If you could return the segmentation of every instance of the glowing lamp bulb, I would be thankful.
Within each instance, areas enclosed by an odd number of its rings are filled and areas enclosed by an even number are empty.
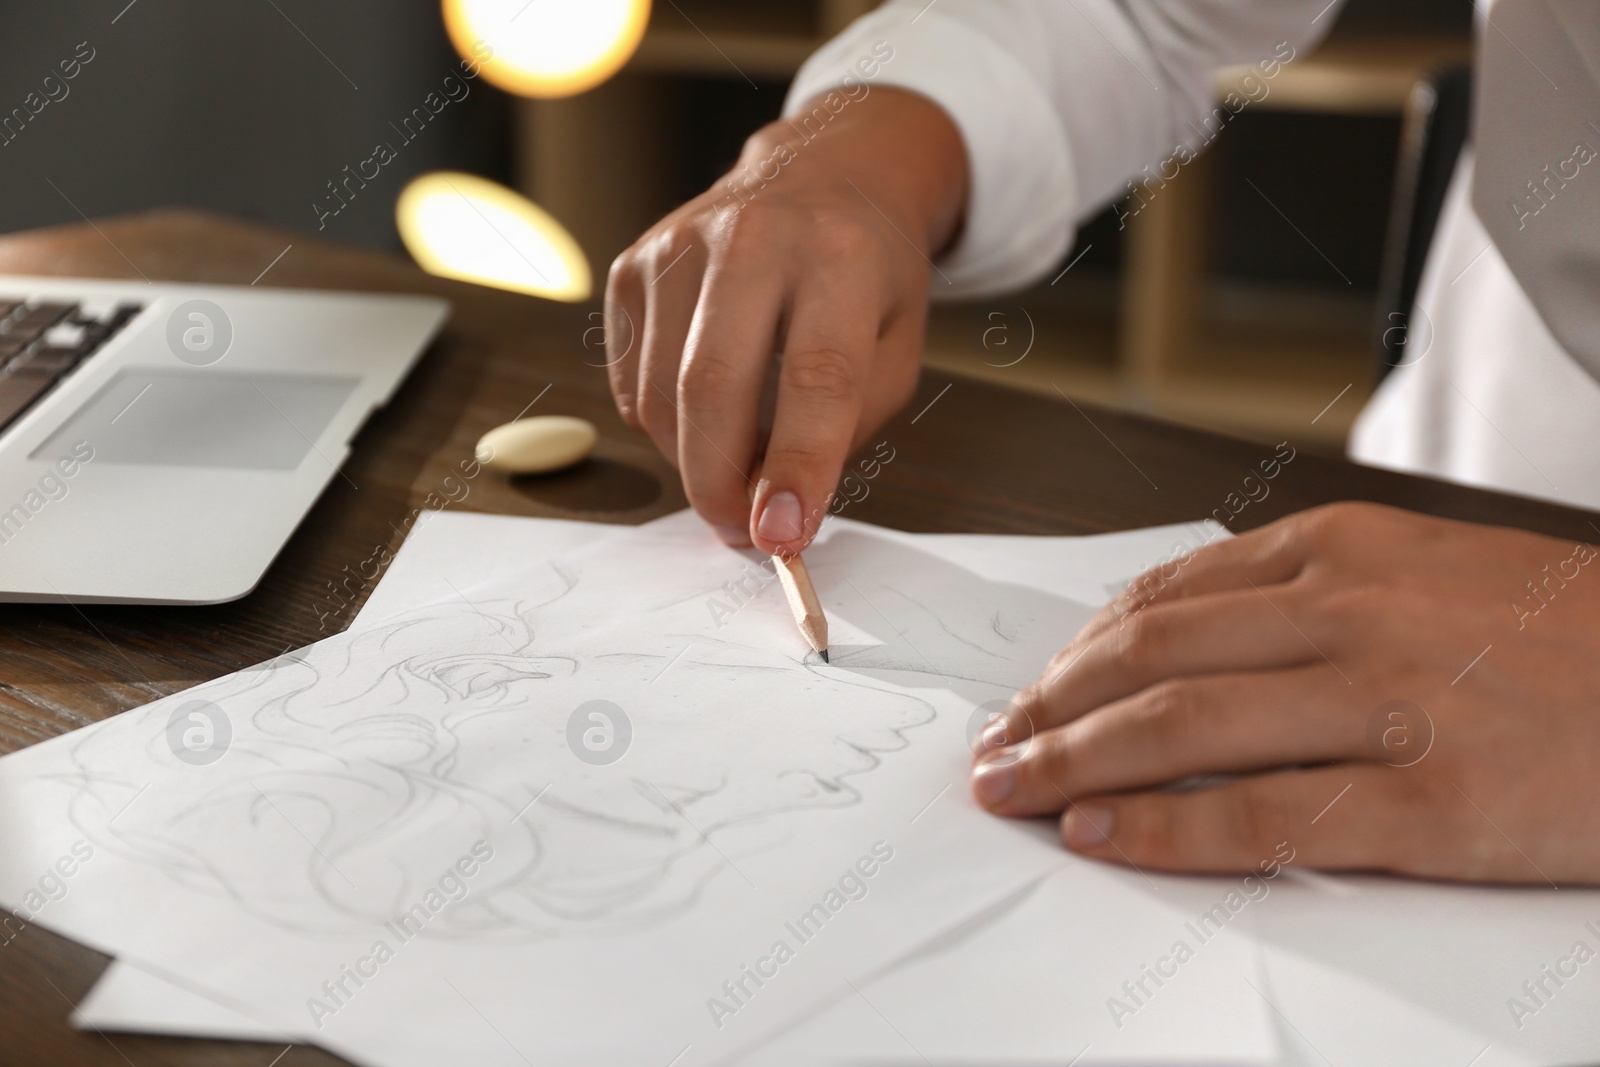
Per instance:
[[[650,0],[443,0],[443,18],[451,41],[463,59],[479,64],[483,76],[496,86],[518,95],[545,98],[573,95],[600,84],[622,67],[637,49],[649,20]]]
[[[468,173],[441,171],[418,176],[403,189],[396,204],[397,225],[408,252],[423,269],[435,275],[568,302],[588,300],[593,290],[589,263],[577,243],[553,217],[513,190]]]

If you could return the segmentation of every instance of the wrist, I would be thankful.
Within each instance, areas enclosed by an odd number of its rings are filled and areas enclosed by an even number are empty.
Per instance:
[[[859,85],[854,100],[841,91],[822,95],[806,103],[792,116],[764,126],[746,141],[738,163],[727,179],[731,191],[747,193],[777,184],[791,173],[797,182],[820,182],[847,188],[846,182],[888,217],[932,259],[949,248],[959,231],[968,197],[969,169],[964,142],[953,120],[940,106],[919,93],[887,86],[869,90]]]

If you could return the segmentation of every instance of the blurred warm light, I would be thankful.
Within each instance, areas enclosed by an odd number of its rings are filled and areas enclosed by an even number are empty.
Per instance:
[[[628,61],[642,39],[650,13],[650,0],[443,0],[443,16],[451,41],[463,59],[481,64],[481,74],[496,86],[519,95],[535,97],[561,97],[585,91],[605,81]]]
[[[578,244],[553,217],[513,190],[468,173],[441,171],[418,176],[403,189],[396,204],[397,224],[406,247],[418,264],[432,274],[568,302],[586,301],[592,294],[592,279],[588,262]]]

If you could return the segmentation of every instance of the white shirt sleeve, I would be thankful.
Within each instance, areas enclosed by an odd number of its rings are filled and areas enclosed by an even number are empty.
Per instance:
[[[1263,63],[1252,100],[1270,94],[1270,77],[1327,29],[1341,0],[977,0],[889,0],[880,9],[858,20],[806,61],[789,92],[783,113],[799,131],[814,129],[879,85],[893,85],[927,95],[950,115],[963,136],[970,162],[970,196],[959,241],[940,259],[934,297],[977,296],[1021,287],[1040,277],[1065,254],[1078,222],[1128,190],[1131,178],[1159,182],[1214,136],[1236,111],[1217,107],[1213,92],[1214,74],[1226,65]]]

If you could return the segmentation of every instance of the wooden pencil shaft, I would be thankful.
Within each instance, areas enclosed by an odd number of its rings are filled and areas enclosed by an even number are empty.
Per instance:
[[[779,578],[797,624],[802,634],[817,652],[824,653],[827,649],[827,623],[826,616],[802,558],[796,555],[791,557],[773,556]]]

